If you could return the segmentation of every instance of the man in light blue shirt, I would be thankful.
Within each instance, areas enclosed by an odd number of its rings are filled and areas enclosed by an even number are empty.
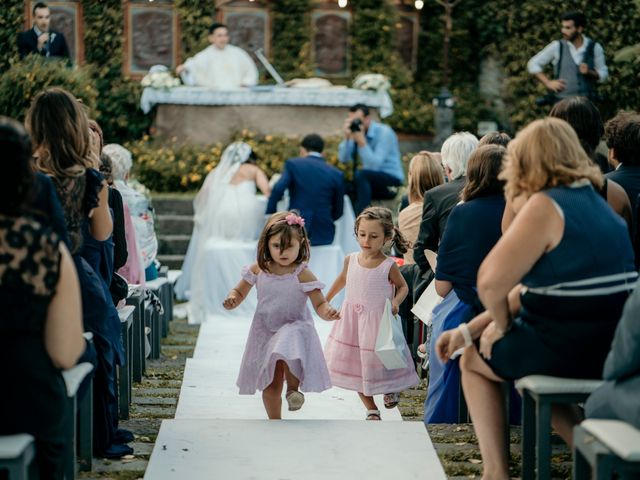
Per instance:
[[[393,130],[387,125],[374,121],[367,106],[362,104],[357,104],[350,108],[350,112],[344,124],[344,131],[345,139],[339,144],[338,159],[344,163],[353,163],[353,190],[351,196],[356,215],[369,206],[372,200],[394,198],[397,192],[397,187],[403,184],[404,176],[397,136]],[[356,168],[358,158],[360,162],[360,168]]]

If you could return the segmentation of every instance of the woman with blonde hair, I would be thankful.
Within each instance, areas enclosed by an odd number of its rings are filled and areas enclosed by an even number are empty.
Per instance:
[[[443,168],[441,163],[440,154],[425,151],[421,151],[410,160],[408,171],[408,195],[409,205],[399,212],[398,220],[399,227],[404,237],[412,244],[415,242],[419,231],[422,213],[424,193],[432,188],[444,183],[444,177]],[[415,264],[413,257],[413,252],[410,248],[404,255],[405,264]]]
[[[443,333],[437,341],[436,352],[443,361],[449,360],[454,351],[466,346],[460,364],[464,393],[478,438],[484,466],[484,478],[508,479],[508,460],[504,443],[504,406],[500,391],[500,383],[536,374],[575,378],[601,378],[604,361],[626,298],[633,289],[638,275],[633,264],[633,253],[625,222],[615,214],[594,188],[603,184],[602,174],[585,153],[574,130],[563,119],[547,118],[530,123],[509,145],[502,177],[505,181],[506,200],[513,202],[517,214],[511,224],[480,266],[477,279],[478,295],[486,310],[468,323]],[[571,445],[571,431],[580,418],[574,409],[557,407],[553,411],[553,427]],[[473,344],[472,339],[479,339],[479,348]]]

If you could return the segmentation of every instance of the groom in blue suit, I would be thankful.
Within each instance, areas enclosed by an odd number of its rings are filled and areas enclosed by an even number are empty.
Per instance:
[[[276,212],[278,202],[282,197],[285,190],[289,189],[289,209],[296,209],[305,220],[305,225],[312,246],[328,245],[333,242],[335,230],[334,221],[340,218],[343,213],[344,180],[342,172],[335,167],[327,164],[321,154],[324,147],[324,142],[318,134],[311,134],[304,137],[301,144],[300,157],[287,160],[281,177],[272,190],[268,203],[266,213],[270,214]]]

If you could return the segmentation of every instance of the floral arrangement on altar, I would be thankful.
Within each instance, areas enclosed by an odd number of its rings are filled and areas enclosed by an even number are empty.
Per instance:
[[[171,73],[167,70],[165,71],[151,71],[142,79],[141,84],[144,87],[149,87],[159,89],[168,89],[176,87],[180,85],[180,79],[173,77]]]
[[[353,83],[353,88],[364,90],[368,90],[383,91],[388,90],[391,86],[389,80],[386,76],[382,74],[370,73],[360,73],[355,79]]]

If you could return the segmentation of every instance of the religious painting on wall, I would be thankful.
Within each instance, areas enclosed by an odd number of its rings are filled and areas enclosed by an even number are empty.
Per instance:
[[[84,62],[84,47],[82,27],[83,22],[82,13],[82,5],[80,1],[48,1],[47,4],[51,13],[50,29],[62,33],[64,36],[69,49],[71,60],[76,64]],[[33,24],[33,6],[38,2],[34,1],[25,2],[25,7],[26,29],[32,28]]]
[[[229,41],[231,44],[241,48],[251,55],[255,61],[255,56],[253,52],[261,48],[268,57],[270,48],[269,19],[269,14],[266,9],[224,9],[222,15],[222,22],[229,27]]]
[[[418,33],[418,19],[417,15],[409,14],[401,14],[399,19],[400,27],[397,32],[397,46],[398,52],[405,65],[413,71],[416,69],[417,57]]]
[[[167,0],[150,2],[145,1],[127,1],[125,11],[125,48],[124,69],[126,74],[134,76],[143,76],[153,65],[164,65],[171,69],[175,68],[178,63],[179,40],[178,21],[172,2]]]
[[[312,13],[312,49],[316,75],[328,77],[345,77],[350,75],[349,36],[349,25],[351,17],[350,12],[327,10],[317,10]]]

